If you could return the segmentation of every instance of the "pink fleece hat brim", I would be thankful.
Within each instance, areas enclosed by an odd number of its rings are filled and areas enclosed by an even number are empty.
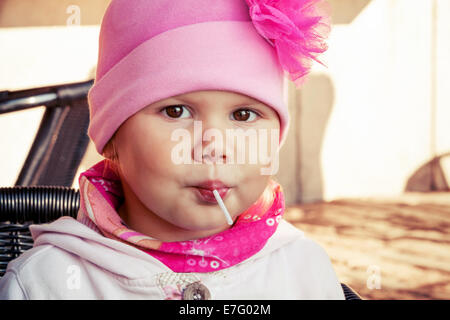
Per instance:
[[[280,66],[275,52],[268,42],[256,32],[252,22],[244,21],[214,21],[194,24],[176,28],[162,33],[142,43],[116,64],[99,80],[95,82],[88,94],[91,113],[88,135],[95,144],[97,152],[102,155],[103,148],[121,124],[137,112],[150,104],[176,95],[203,90],[218,90],[231,91],[246,95],[258,100],[273,108],[278,113],[280,124],[280,148],[284,143],[289,126],[289,114],[283,96],[284,73]]]

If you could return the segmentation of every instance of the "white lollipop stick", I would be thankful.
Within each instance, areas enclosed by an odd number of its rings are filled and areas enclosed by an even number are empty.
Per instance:
[[[233,221],[227,209],[226,208],[224,203],[217,190],[213,190],[213,193],[220,207],[224,213],[225,216],[229,225],[232,225],[233,223]]]

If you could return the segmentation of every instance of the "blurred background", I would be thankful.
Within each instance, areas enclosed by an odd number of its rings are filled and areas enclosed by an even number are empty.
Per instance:
[[[450,0],[330,0],[333,24],[328,50],[321,58],[326,67],[316,63],[304,87],[300,91],[286,79],[285,98],[290,110],[291,127],[280,157],[280,168],[276,177],[284,188],[287,207],[285,218],[323,246],[329,255],[340,281],[349,285],[365,299],[450,299]],[[0,0],[0,91],[12,91],[93,80],[95,76],[99,30],[102,17],[110,0]],[[46,108],[39,107],[0,114],[0,187],[14,186],[17,182],[43,118]],[[71,187],[78,189],[78,175],[102,159],[91,142],[81,156]]]

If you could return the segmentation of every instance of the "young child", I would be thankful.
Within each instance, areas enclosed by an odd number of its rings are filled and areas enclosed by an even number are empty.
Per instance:
[[[0,281],[0,298],[8,299],[344,299],[344,294],[328,256],[323,248],[282,218],[285,208],[283,188],[268,174],[261,174],[268,163],[234,163],[230,158],[257,146],[277,153],[284,142],[289,125],[288,109],[283,100],[283,80],[285,73],[300,87],[310,69],[311,60],[326,50],[325,39],[329,30],[329,19],[318,0],[112,0],[104,16],[101,26],[96,80],[88,95],[91,115],[88,135],[105,159],[80,175],[80,207],[77,219],[63,217],[49,224],[30,226],[35,246],[10,263],[6,273]],[[249,144],[243,152],[228,140],[224,143],[208,143],[203,135],[210,129],[225,136],[226,130],[257,132],[277,132],[275,147],[258,135],[258,144]],[[183,151],[183,162],[176,162],[179,151]],[[182,145],[177,138],[184,137]],[[225,209],[219,205],[222,198]]]

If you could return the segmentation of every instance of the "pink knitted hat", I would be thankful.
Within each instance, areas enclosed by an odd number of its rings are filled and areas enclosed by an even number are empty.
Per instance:
[[[316,56],[328,49],[324,41],[329,32],[329,5],[321,0],[112,0],[104,15],[100,29],[98,62],[95,82],[88,94],[90,110],[90,122],[88,133],[100,155],[106,144],[121,124],[134,114],[150,104],[173,96],[199,90],[219,90],[232,91],[252,97],[272,107],[278,113],[280,124],[280,147],[284,142],[289,125],[289,113],[283,99],[283,79],[286,72],[299,88],[310,69],[312,59],[317,61]]]

